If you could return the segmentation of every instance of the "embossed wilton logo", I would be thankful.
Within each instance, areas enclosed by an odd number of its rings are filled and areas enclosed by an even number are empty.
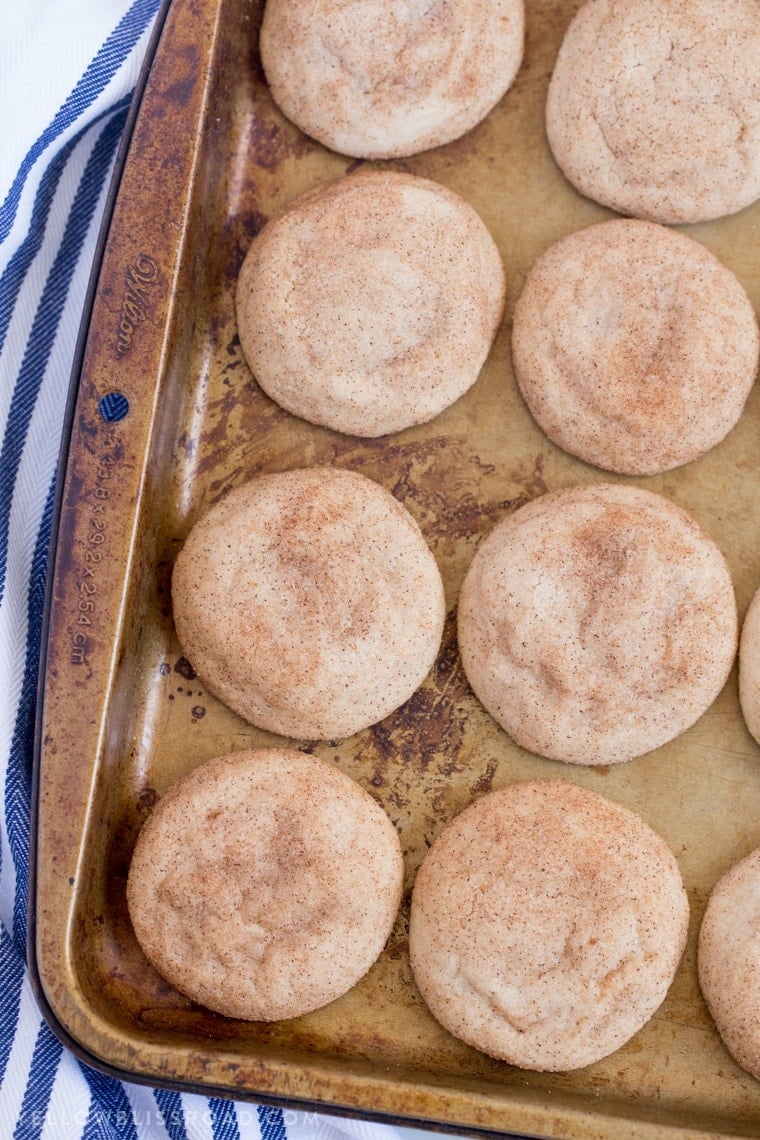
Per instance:
[[[128,267],[125,276],[125,289],[122,300],[121,315],[116,344],[116,353],[118,357],[124,356],[130,348],[135,327],[145,318],[148,307],[148,287],[158,280],[158,268],[153,260],[146,254],[140,254],[133,265]]]

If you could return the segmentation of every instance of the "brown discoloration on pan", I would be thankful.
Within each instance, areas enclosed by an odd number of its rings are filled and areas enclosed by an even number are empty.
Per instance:
[[[480,541],[502,518],[546,491],[605,477],[559,451],[540,434],[516,392],[508,351],[512,309],[533,260],[563,234],[609,215],[570,190],[550,158],[543,131],[543,100],[562,32],[577,5],[571,0],[528,0],[526,58],[512,91],[480,126],[454,144],[389,165],[440,181],[469,201],[494,235],[507,270],[507,315],[481,377],[465,396],[430,424],[366,443],[294,419],[261,394],[244,363],[234,322],[233,283],[250,237],[294,196],[340,175],[351,163],[307,141],[273,108],[259,71],[249,69],[251,38],[261,7],[236,0],[175,0],[136,131],[98,287],[72,440],[58,551],[43,722],[36,915],[38,971],[54,1016],[81,1048],[130,1075],[245,1096],[295,1100],[443,1123],[460,1132],[477,1128],[580,1138],[753,1133],[760,1111],[760,1086],[730,1061],[696,989],[693,930],[673,988],[654,1020],[618,1053],[587,1070],[550,1077],[516,1071],[455,1041],[428,1015],[411,979],[406,946],[406,906],[381,960],[352,992],[318,1013],[269,1026],[226,1020],[182,999],[147,966],[126,917],[125,878],[129,855],[151,800],[184,773],[216,754],[283,741],[248,727],[187,674],[173,630],[168,590],[172,564],[192,524],[213,501],[258,473],[326,463],[378,480],[412,512],[440,565],[446,589],[447,626],[437,663],[414,698],[385,721],[342,742],[287,741],[343,768],[385,807],[402,839],[407,897],[422,856],[447,821],[475,797],[519,779],[557,776],[558,765],[514,747],[469,691],[459,663],[453,623],[461,582]],[[578,771],[573,780],[637,811],[676,853],[697,922],[714,881],[732,862],[758,845],[759,750],[743,727],[733,675],[712,710],[680,740],[615,769]],[[696,463],[644,482],[694,514],[725,552],[742,614],[758,584],[760,539],[757,461],[760,394],[754,391],[732,436]],[[733,269],[760,308],[760,266],[752,236],[759,216],[756,209],[689,231]],[[98,414],[98,398],[116,388],[131,405],[125,420],[107,425]]]

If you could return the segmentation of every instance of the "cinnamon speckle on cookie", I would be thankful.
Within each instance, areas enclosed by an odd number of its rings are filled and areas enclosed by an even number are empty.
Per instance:
[[[756,849],[725,873],[711,893],[700,929],[698,945],[698,971],[701,990],[725,1045],[739,1065],[760,1081],[760,960],[757,955],[760,938],[760,849]]]
[[[739,694],[741,707],[748,730],[760,745],[760,589],[752,599],[743,623],[739,651]]]
[[[571,784],[546,780],[513,784],[478,799],[448,824],[426,855],[415,882],[411,908],[409,946],[415,980],[432,1013],[451,1033],[486,1053],[527,1069],[561,1072],[591,1064],[622,1046],[649,1020],[664,999],[684,950],[690,912],[676,859],[663,841],[633,812]]]
[[[261,749],[230,754],[211,760],[186,775],[163,796],[140,833],[130,866],[126,898],[136,936],[149,961],[172,985],[197,1002],[230,1017],[266,1021],[294,1017],[327,1004],[349,990],[376,961],[391,931],[402,895],[403,863],[398,836],[384,811],[357,783],[325,761],[293,750]]]
[[[331,182],[297,198],[256,236],[242,267],[235,295],[240,341],[250,369],[265,392],[287,410],[311,422],[362,437],[378,437],[434,418],[476,382],[499,326],[504,307],[505,277],[497,246],[476,211],[458,195],[429,180],[391,171],[364,171]]]
[[[511,84],[523,59],[524,0],[395,0],[392,4],[375,0],[268,0],[261,28],[260,45],[262,61],[274,100],[287,117],[307,134],[338,153],[365,158],[387,158],[414,154],[459,138],[489,113]]]
[[[597,484],[567,488],[540,497],[505,518],[479,547],[465,578],[459,600],[458,629],[463,665],[476,696],[518,744],[550,759],[586,765],[604,765],[626,761],[668,742],[695,722],[716,698],[727,679],[737,648],[737,614],[730,571],[717,545],[687,513],[665,498],[632,486]]]
[[[303,740],[344,738],[383,718],[406,701],[423,681],[435,659],[442,638],[445,610],[443,586],[436,562],[411,514],[384,488],[364,476],[343,469],[318,467],[258,476],[221,499],[193,528],[175,564],[172,582],[173,613],[180,644],[210,691],[251,723],[272,732]]]
[[[760,337],[752,305],[739,280],[702,245],[682,234],[648,221],[611,220],[571,233],[550,247],[532,267],[514,312],[512,348],[516,379],[530,410],[546,434],[562,448],[585,461],[618,473],[646,475],[664,471],[698,458],[722,440],[739,419],[757,374]]]
[[[735,213],[760,198],[760,88],[757,77],[760,54],[760,22],[756,0],[586,0],[566,31],[551,80],[546,107],[546,132],[555,158],[567,178],[581,193],[621,213],[670,224],[696,222]]]

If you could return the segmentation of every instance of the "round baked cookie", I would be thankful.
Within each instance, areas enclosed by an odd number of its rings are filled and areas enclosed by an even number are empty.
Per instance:
[[[464,669],[477,698],[519,745],[548,758],[585,765],[606,765],[626,761],[670,741],[697,720],[720,692],[732,667],[737,645],[737,614],[730,572],[717,546],[688,514],[663,497],[631,486],[600,484],[573,487],[540,496],[504,519],[481,544],[466,575],[460,595],[458,619],[459,641]]]
[[[724,1043],[739,1065],[760,1081],[760,960],[757,947],[760,940],[760,850],[758,848],[729,870],[716,885],[709,899],[700,930],[698,945],[698,971],[701,990]]]
[[[375,437],[428,421],[460,397],[475,382],[488,355],[504,310],[505,276],[497,246],[477,213],[462,198],[432,181],[401,173],[373,171],[343,177],[300,197],[261,230],[249,250],[239,276],[236,297],[239,334],[244,354],[261,388],[280,405],[303,419],[357,436]]]
[[[411,964],[418,987],[431,1012],[447,1030],[479,1050],[524,1068],[545,1071],[564,1071],[589,1065],[621,1047],[649,1020],[665,998],[684,949],[690,910],[676,860],[664,842],[636,814],[599,796],[558,780],[516,783],[478,799],[450,822],[431,847],[417,875],[412,897],[409,942]]]
[[[760,39],[758,0],[586,0],[566,30],[550,83],[546,109],[547,136],[556,161],[567,178],[583,194],[619,212],[665,223],[695,222],[735,213],[760,197],[760,87],[757,80]]]
[[[513,362],[519,387],[534,418],[547,435],[565,451],[599,467],[621,473],[646,475],[667,470],[695,459],[721,441],[739,419],[757,373],[760,338],[752,305],[736,276],[700,244],[683,235],[653,223],[636,220],[610,220],[570,234],[549,248],[531,269],[515,309],[512,340]]]
[[[388,491],[362,475],[338,469],[312,468],[259,476],[225,496],[194,526],[175,564],[172,583],[174,619],[182,649],[210,691],[249,722],[272,732],[302,739],[333,739],[348,736],[379,720],[406,701],[423,681],[434,661],[442,636],[445,608],[443,587],[437,565],[413,517]]]
[[[180,991],[202,1005],[230,1017],[266,1021],[294,1017],[323,1006],[348,991],[376,961],[392,929],[401,898],[403,863],[398,836],[385,812],[357,783],[325,761],[296,751],[268,749],[225,755],[201,765],[174,785],[159,802],[140,833],[130,867],[127,889],[128,908],[139,944],[156,970]]]
[[[313,0],[268,0],[260,33],[261,58],[273,98],[285,115],[307,134],[337,152],[356,157],[379,159],[414,154],[456,139],[480,122],[503,96],[515,78],[522,59],[524,32],[524,0],[436,0],[421,5],[417,0]]]
[[[749,731],[756,741],[760,744],[760,589],[752,599],[743,624],[739,649],[739,694],[742,711]]]

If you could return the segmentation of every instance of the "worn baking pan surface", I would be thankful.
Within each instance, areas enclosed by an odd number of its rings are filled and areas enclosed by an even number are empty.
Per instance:
[[[241,356],[233,309],[233,284],[249,242],[267,218],[298,194],[357,165],[310,142],[272,106],[255,52],[259,8],[244,0],[176,0],[168,15],[125,166],[94,303],[71,436],[52,593],[38,777],[35,953],[39,992],[59,1033],[94,1062],[132,1078],[242,1096],[428,1122],[462,1131],[480,1129],[569,1137],[759,1134],[760,1086],[732,1063],[707,1015],[696,981],[695,938],[707,895],[720,874],[759,843],[760,751],[746,732],[739,710],[735,674],[709,712],[683,737],[645,757],[608,769],[581,769],[544,760],[515,747],[478,704],[463,677],[454,634],[457,591],[478,542],[502,516],[550,488],[614,478],[562,454],[538,431],[516,392],[509,355],[510,313],[536,256],[564,233],[611,215],[574,193],[553,165],[542,128],[546,86],[562,34],[577,4],[566,0],[528,0],[526,57],[514,87],[484,123],[457,143],[390,165],[433,178],[457,191],[478,210],[498,242],[508,275],[507,313],[489,362],[473,390],[431,424],[370,442],[308,425],[279,409],[260,392]],[[311,1016],[269,1025],[228,1020],[195,1006],[164,983],[142,958],[124,906],[126,872],[135,837],[155,801],[179,775],[214,755],[275,740],[247,725],[209,696],[181,653],[172,629],[169,587],[172,563],[192,523],[219,496],[258,472],[331,463],[362,472],[388,487],[416,516],[444,574],[449,615],[442,649],[429,680],[404,707],[374,727],[338,744],[295,743],[339,765],[380,800],[398,828],[406,858],[406,897],[396,928],[379,962],[351,993]],[[688,949],[668,998],[651,1022],[616,1054],[584,1070],[560,1075],[529,1073],[489,1059],[447,1035],[427,1013],[411,979],[406,944],[409,891],[422,856],[445,823],[477,794],[534,775],[569,779],[634,809],[669,843],[681,866],[693,911]],[[760,393],[754,391],[740,424],[715,451],[678,471],[635,482],[671,497],[701,520],[729,558],[742,616],[760,576],[758,441]],[[689,229],[732,268],[760,306],[759,210]]]

